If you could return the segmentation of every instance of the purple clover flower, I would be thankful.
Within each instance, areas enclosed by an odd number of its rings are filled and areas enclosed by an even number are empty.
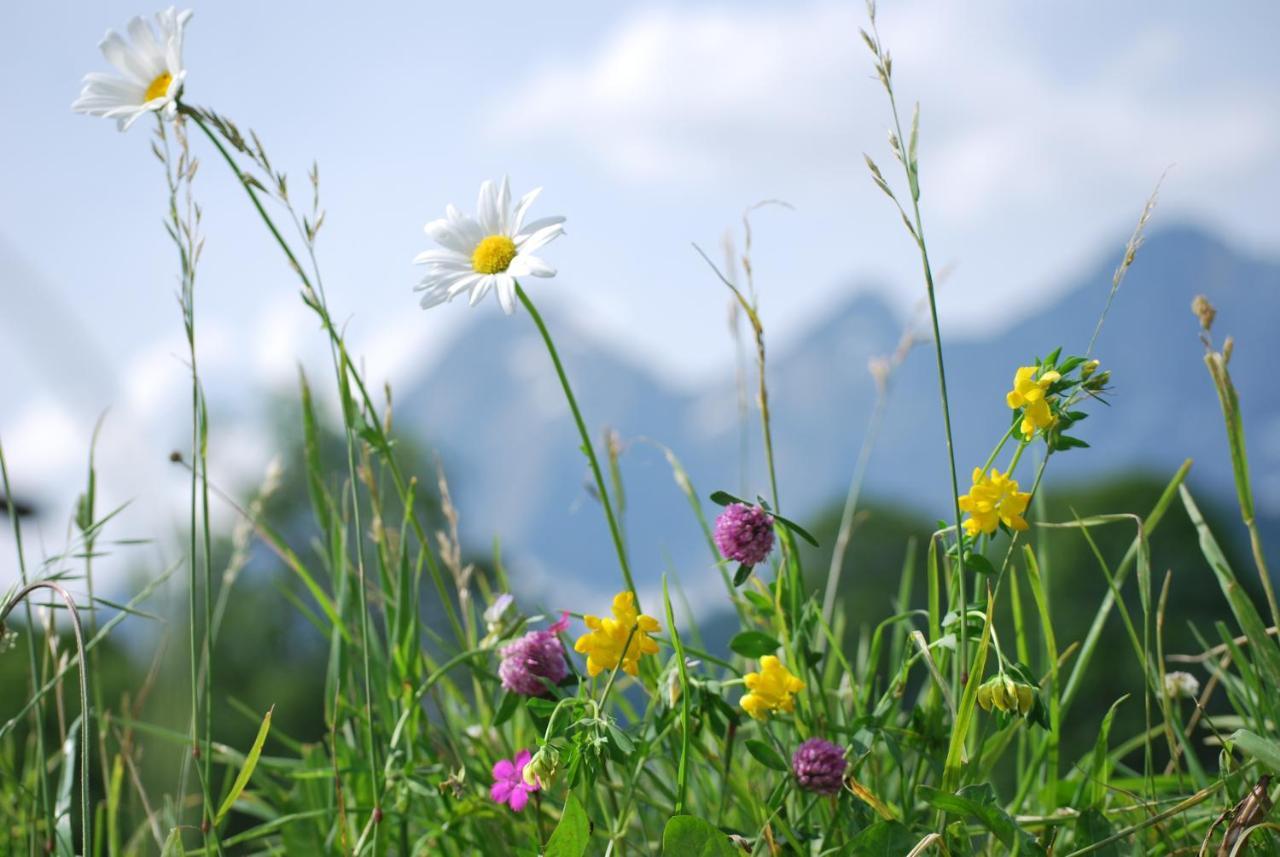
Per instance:
[[[717,519],[714,530],[714,537],[717,547],[726,558],[748,566],[753,566],[762,563],[772,550],[774,541],[773,518],[762,508],[741,503],[734,503],[727,506]]]
[[[546,696],[549,690],[543,680],[555,685],[565,678],[568,673],[564,647],[557,635],[569,627],[568,612],[562,614],[560,620],[543,630],[531,631],[501,649],[502,660],[499,670],[502,685],[506,690],[525,696]]]
[[[793,754],[792,763],[793,772],[802,789],[821,794],[837,794],[842,786],[846,763],[843,748],[821,738],[814,737],[802,743]]]

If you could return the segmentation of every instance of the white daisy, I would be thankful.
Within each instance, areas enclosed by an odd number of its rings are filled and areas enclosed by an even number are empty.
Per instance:
[[[512,314],[516,304],[516,278],[527,276],[552,277],[556,270],[533,253],[563,233],[564,217],[551,217],[525,222],[526,213],[542,189],[537,188],[524,195],[512,209],[509,182],[505,176],[500,186],[486,180],[479,191],[478,214],[475,219],[462,214],[452,205],[446,206],[446,217],[426,224],[425,233],[444,248],[422,252],[414,262],[426,266],[427,272],[415,290],[424,291],[420,306],[428,308],[445,302],[470,291],[470,304],[474,306],[492,289],[496,292],[499,303],[507,314]]]
[[[144,113],[161,110],[170,118],[176,110],[176,100],[187,74],[182,65],[183,28],[192,15],[191,11],[178,12],[172,7],[155,15],[155,26],[142,17],[132,18],[127,27],[129,40],[110,29],[99,46],[106,59],[120,72],[121,76],[95,72],[85,75],[81,95],[71,107],[75,111],[117,120],[119,130],[125,130]]]

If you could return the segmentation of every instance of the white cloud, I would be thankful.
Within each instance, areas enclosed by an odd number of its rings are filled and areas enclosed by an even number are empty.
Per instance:
[[[848,105],[858,81],[851,63],[857,18],[847,6],[824,4],[800,10],[748,11],[736,8],[644,9],[625,19],[584,61],[547,66],[518,89],[504,110],[494,110],[500,133],[565,142],[603,160],[605,166],[638,181],[703,179],[723,176],[729,166],[776,157],[779,150],[794,150],[797,140],[823,157],[835,156],[853,129]]]
[[[1259,107],[1271,98],[1264,81],[1244,78],[1204,85],[1206,76],[1229,75],[1182,20],[1183,33],[1163,23],[1133,34],[1114,55],[1093,56],[1101,47],[1077,46],[1065,54],[1042,50],[1013,7],[994,3],[978,15],[965,5],[906,3],[881,11],[881,32],[892,53],[904,122],[915,99],[923,103],[923,159],[930,210],[952,224],[990,226],[1028,208],[1053,209],[1070,218],[1093,204],[1099,187],[1114,189],[1116,204],[1135,209],[1164,166],[1177,162],[1185,175],[1187,201],[1211,204],[1223,183],[1250,176],[1280,143],[1280,121]],[[859,4],[820,2],[770,7],[719,6],[647,8],[631,12],[590,53],[541,68],[502,100],[516,109],[491,110],[498,132],[527,141],[555,143],[637,183],[733,180],[745,176],[774,176],[780,186],[812,185],[859,168],[863,149],[886,162],[887,108],[857,30],[866,23]]]

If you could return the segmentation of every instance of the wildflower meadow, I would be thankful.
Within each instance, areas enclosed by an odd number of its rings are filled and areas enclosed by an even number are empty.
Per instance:
[[[1093,337],[1070,330],[1002,369],[1008,386],[986,390],[974,406],[999,416],[1004,433],[976,439],[989,454],[966,461],[955,439],[972,437],[947,383],[970,368],[947,361],[936,293],[942,279],[926,239],[931,190],[917,154],[929,109],[902,90],[872,2],[850,44],[881,94],[887,136],[850,155],[903,238],[879,252],[912,254],[928,332],[902,347],[931,362],[934,383],[909,394],[928,400],[932,435],[949,465],[932,475],[950,499],[924,539],[904,539],[894,564],[858,568],[893,596],[863,600],[846,577],[864,537],[862,479],[876,451],[879,411],[848,435],[863,446],[844,506],[830,526],[800,517],[781,494],[765,296],[785,287],[754,278],[749,245],[720,262],[695,245],[707,288],[721,291],[746,325],[744,402],[759,434],[764,481],[743,487],[733,471],[695,487],[678,448],[664,449],[674,486],[666,502],[686,511],[706,544],[701,567],[664,569],[657,587],[643,586],[633,555],[620,442],[596,422],[561,354],[555,317],[538,309],[558,270],[574,267],[573,217],[524,177],[476,177],[476,200],[432,200],[419,255],[405,262],[404,313],[501,313],[504,325],[536,331],[542,350],[529,370],[553,384],[576,429],[587,489],[579,526],[610,543],[616,562],[593,572],[612,600],[530,599],[497,541],[487,557],[462,544],[447,473],[397,432],[393,391],[367,372],[345,329],[350,310],[326,297],[321,167],[279,164],[230,103],[206,104],[183,59],[183,40],[200,36],[198,16],[171,8],[109,32],[99,46],[106,65],[86,75],[74,111],[114,121],[129,145],[152,149],[177,280],[177,306],[190,380],[187,447],[171,456],[190,478],[181,561],[118,601],[93,583],[117,510],[101,505],[92,451],[67,550],[39,560],[16,508],[8,508],[21,577],[0,602],[6,682],[0,729],[0,853],[18,855],[518,855],[522,857],[972,855],[1235,855],[1280,853],[1272,778],[1280,769],[1280,615],[1257,514],[1228,319],[1203,299],[1178,310],[1206,372],[1179,382],[1217,392],[1222,457],[1194,468],[1230,467],[1237,508],[1207,515],[1187,482],[1193,463],[1164,474],[1147,509],[1078,510],[1045,499],[1054,482],[1111,440],[1090,423],[1103,408],[1124,415],[1136,393],[1097,342],[1158,213],[1157,194],[1133,201],[1135,223],[1109,283],[1099,283]],[[275,473],[250,497],[229,496],[209,462],[219,416],[202,378],[201,261],[207,237],[203,191],[234,188],[239,208],[218,214],[261,224],[332,359],[326,377],[299,374],[287,432],[301,525],[274,516],[283,477]],[[247,599],[236,577],[251,551],[267,555],[289,603],[255,621],[279,632],[278,651],[299,627],[319,641],[309,711],[292,708],[283,673],[250,696],[234,693],[260,664],[224,661],[226,646],[258,629],[235,618]],[[180,605],[151,664],[122,682],[115,640],[157,619],[151,599],[167,589]],[[1174,518],[1194,534],[1174,576],[1152,559]],[[715,602],[692,609],[681,593],[693,574],[715,582]],[[902,352],[872,365],[881,397],[893,390]],[[1179,615],[1184,576],[1212,621]],[[215,525],[214,508],[231,508],[238,523],[230,536]],[[97,127],[86,121],[80,158],[93,159]],[[0,454],[5,497],[21,463]],[[700,622],[715,612],[733,626],[715,634]],[[163,718],[146,699],[166,693]],[[264,671],[277,652],[254,652]]]

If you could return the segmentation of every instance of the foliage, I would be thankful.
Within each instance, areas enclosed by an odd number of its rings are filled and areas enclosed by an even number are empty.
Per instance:
[[[522,307],[540,335],[576,427],[620,573],[614,604],[577,604],[577,631],[514,602],[500,551],[487,567],[466,560],[444,474],[431,478],[392,428],[391,394],[375,395],[328,304],[315,250],[324,220],[314,166],[306,205],[255,134],[187,100],[175,60],[144,89],[165,94],[127,105],[132,119],[153,111],[169,197],[166,226],[178,252],[179,302],[192,373],[190,517],[183,651],[162,646],[144,683],[112,698],[113,627],[136,615],[167,574],[145,582],[128,605],[111,605],[93,594],[91,567],[113,513],[96,509],[92,457],[71,545],[30,582],[17,517],[12,518],[25,586],[5,599],[0,619],[22,606],[26,691],[0,727],[0,816],[11,853],[162,854],[878,855],[1270,853],[1270,776],[1280,764],[1280,655],[1274,629],[1279,620],[1254,507],[1239,396],[1230,379],[1231,340],[1214,349],[1211,311],[1198,306],[1207,366],[1222,407],[1249,559],[1230,554],[1187,486],[1189,465],[1154,484],[1112,486],[1115,497],[1049,495],[1043,483],[1062,455],[1088,455],[1088,415],[1110,392],[1110,374],[1093,355],[1051,347],[1011,368],[1012,390],[990,392],[1011,420],[984,462],[956,462],[940,327],[922,212],[918,106],[904,134],[889,53],[880,40],[872,4],[865,40],[890,107],[890,153],[902,170],[898,181],[867,156],[873,182],[890,200],[918,253],[929,303],[952,505],[936,526],[874,507],[859,516],[861,464],[839,518],[809,523],[784,517],[772,453],[765,333],[747,253],[717,275],[752,328],[767,482],[751,502],[718,490],[702,496],[669,456],[721,574],[734,627],[714,636],[674,610],[666,578],[660,593],[636,589],[623,528],[617,444],[598,450],[548,328],[513,271],[514,239],[473,263],[477,274],[500,274],[503,309]],[[202,242],[194,130],[221,160],[282,253],[331,350],[332,376],[323,382],[342,419],[326,433],[318,381],[300,376],[295,480],[282,507],[274,476],[237,511],[242,522],[228,539],[211,528],[210,409],[200,383],[195,293]],[[57,581],[82,573],[93,617],[71,647],[49,627],[39,642],[30,597],[40,587],[58,594],[73,619],[77,603]],[[267,659],[308,674],[263,711],[240,700],[261,697]],[[186,670],[159,689],[167,716],[145,705],[164,663],[182,657]],[[1137,257],[1154,196],[1126,248],[1107,305]],[[1173,663],[1201,672],[1207,681],[1169,680]],[[880,397],[888,396],[894,359],[876,369]],[[453,280],[436,269],[432,306]],[[256,552],[271,565],[239,581]],[[489,281],[465,277],[460,283],[482,297]],[[507,213],[509,188],[485,193]],[[304,492],[310,522],[296,514]]]

